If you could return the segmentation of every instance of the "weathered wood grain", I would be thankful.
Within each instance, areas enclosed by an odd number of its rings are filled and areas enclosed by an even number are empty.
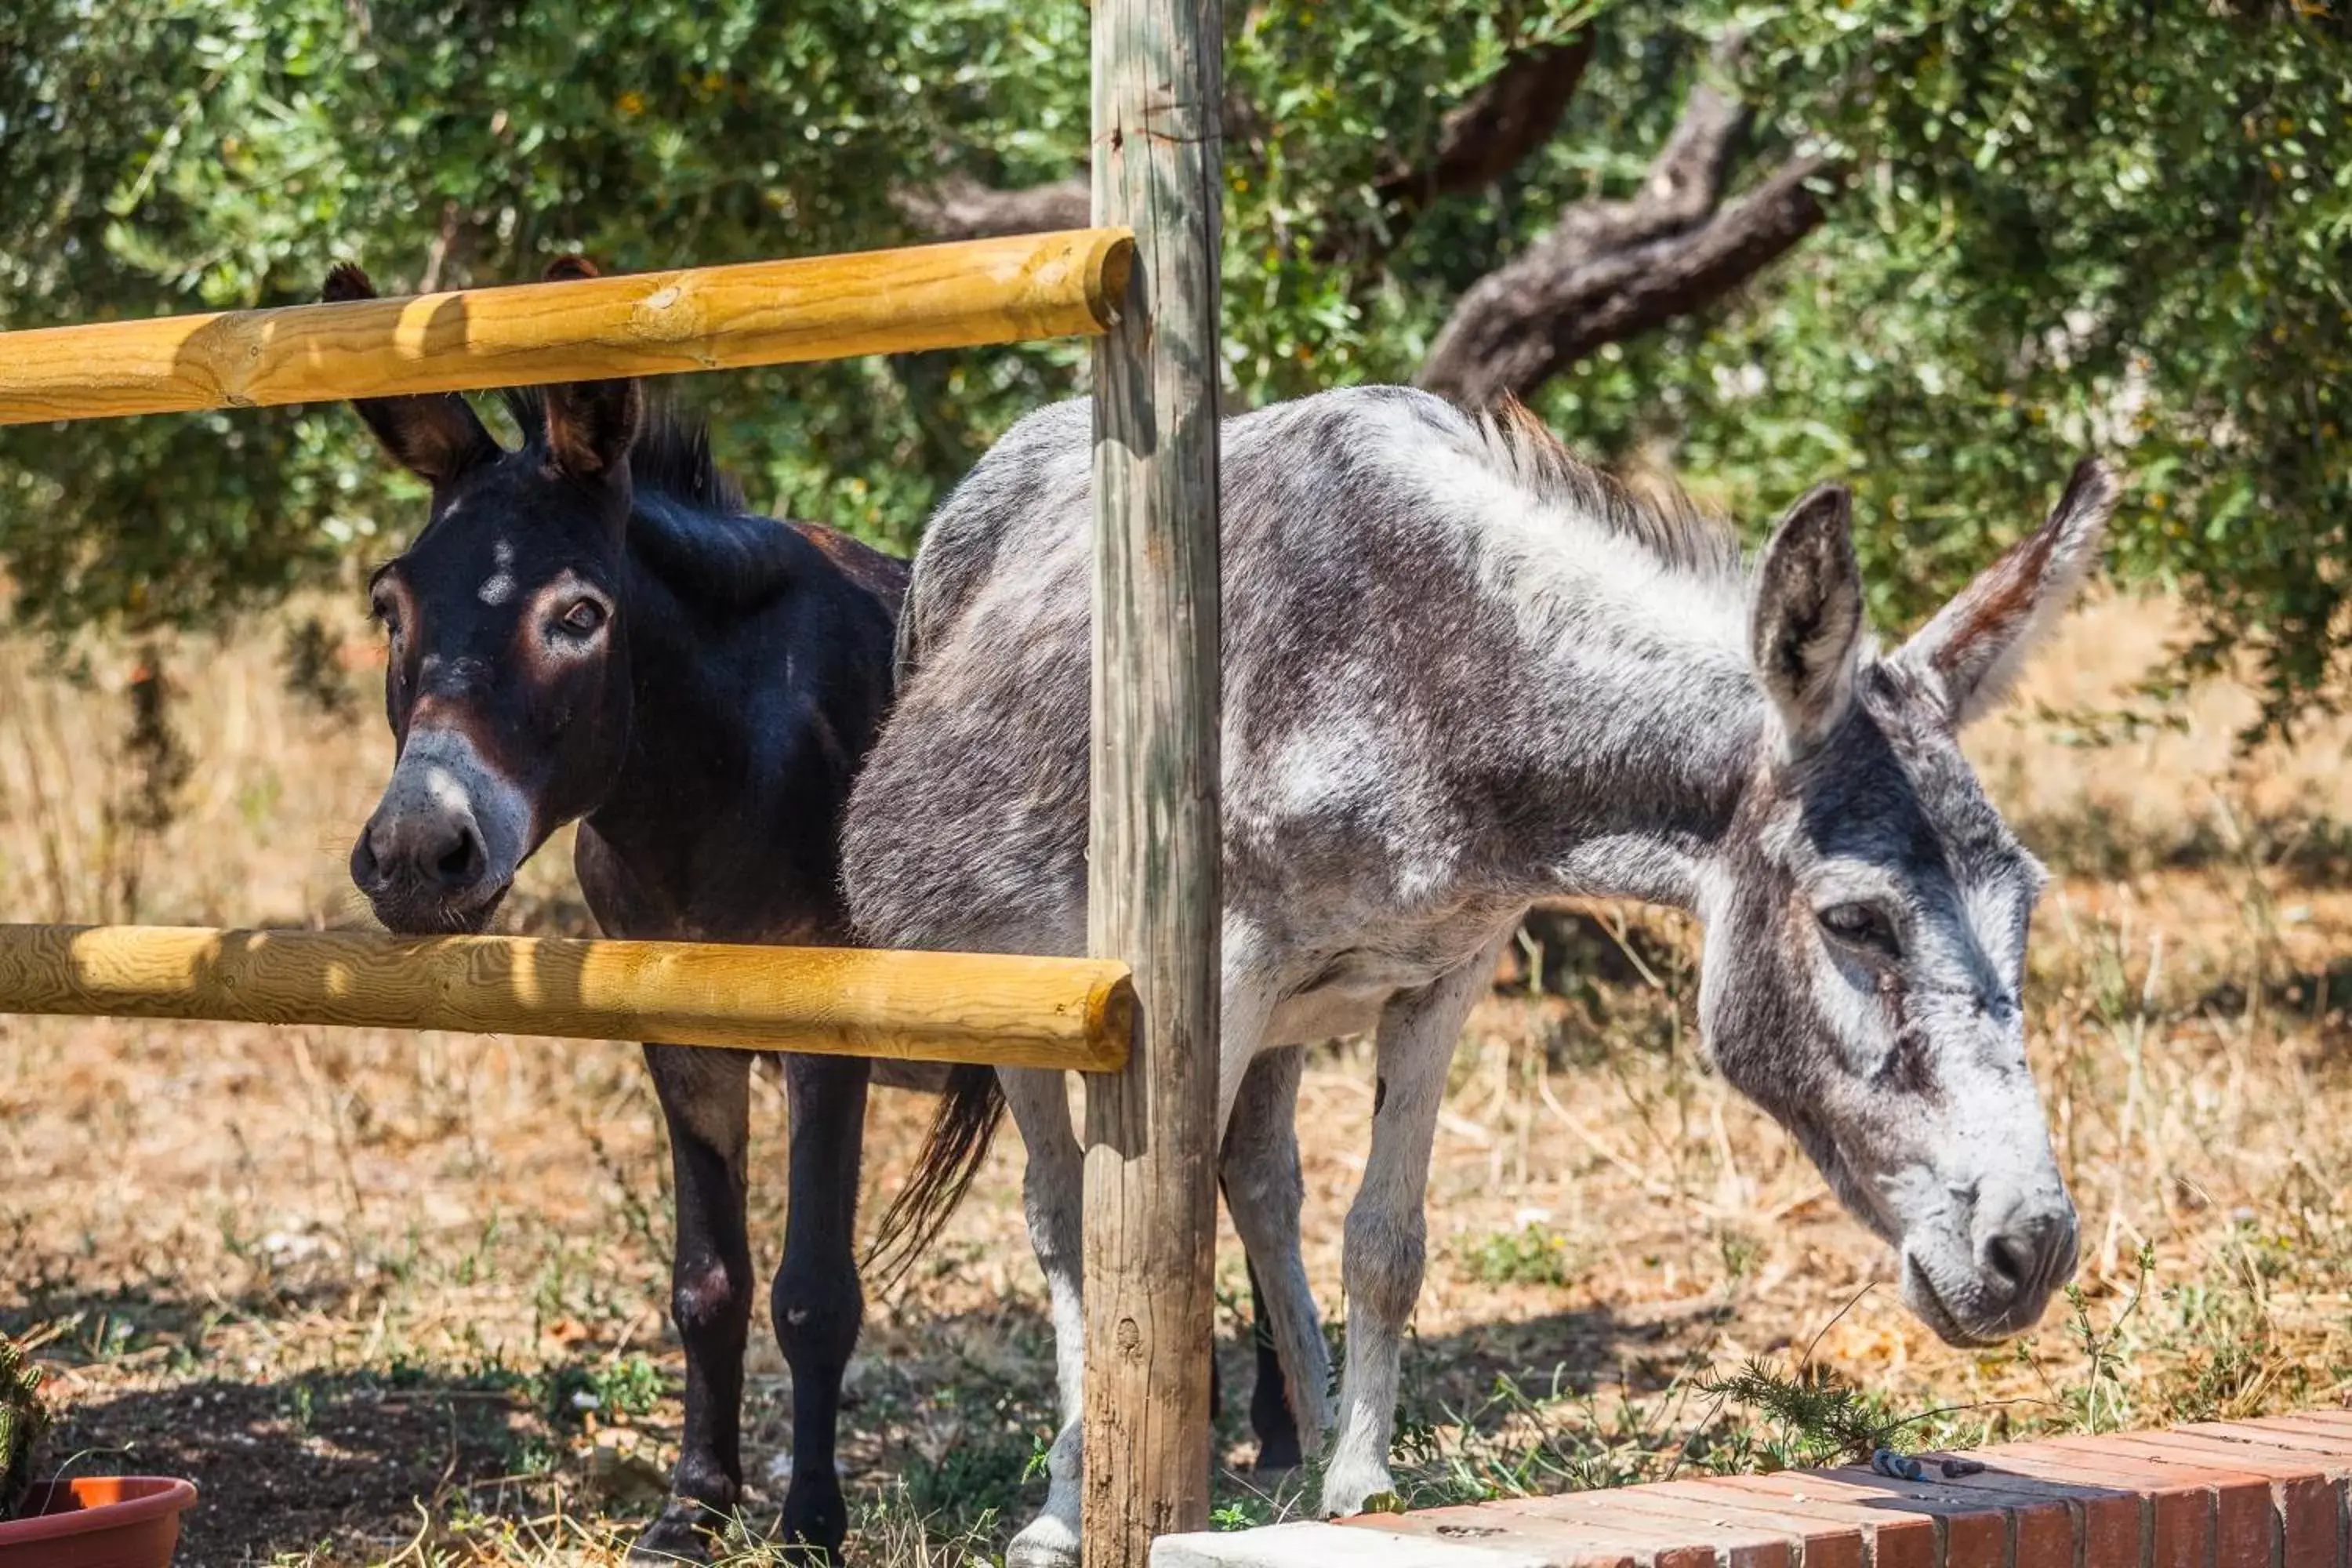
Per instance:
[[[0,425],[474,389],[591,378],[668,374],[1101,333],[1125,288],[1132,245],[1123,231],[1086,229],[875,252],[446,292],[404,298],[68,326],[0,334]]]
[[[67,1014],[522,1034],[1106,1071],[1124,1062],[1135,1000],[1123,965],[1107,961],[646,942],[468,936],[410,938],[369,931],[253,931],[193,928],[0,925],[0,1013]]]
[[[1203,1528],[1209,1517],[1208,1363],[1215,1180],[1220,943],[1218,427],[1222,16],[1218,0],[1097,0],[1094,10],[1094,180],[1097,222],[1132,227],[1138,248],[1129,304],[1095,353],[1097,504],[1089,950],[1133,965],[1141,1011],[1136,1052],[1124,1074],[1088,1080],[1085,1166],[1087,1362],[1083,1548],[1087,1568],[1145,1568],[1154,1535]]]

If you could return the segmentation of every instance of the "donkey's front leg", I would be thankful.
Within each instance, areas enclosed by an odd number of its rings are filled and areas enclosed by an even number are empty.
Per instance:
[[[1066,1083],[1062,1071],[1008,1068],[1000,1074],[1008,1104],[1027,1152],[1023,1196],[1030,1237],[1048,1287],[1056,1355],[1060,1426],[1047,1457],[1048,1494],[1045,1508],[1009,1544],[1006,1568],[1076,1568],[1079,1556],[1084,1373],[1082,1153],[1069,1118]]]
[[[672,1312],[687,1358],[684,1427],[669,1504],[631,1548],[632,1560],[673,1563],[708,1562],[709,1536],[737,1507],[740,1498],[740,1419],[744,1353],[753,1289],[745,1223],[745,1153],[747,1140],[749,1058],[740,1053],[646,1043],[645,1052],[667,1126],[674,1171],[675,1211]]]
[[[1425,1267],[1425,1194],[1436,1123],[1454,1045],[1471,1006],[1491,978],[1500,940],[1474,961],[1420,991],[1391,1000],[1380,1019],[1377,1047],[1377,1080],[1370,1157],[1344,1229],[1343,1276],[1348,1296],[1348,1331],[1338,1433],[1324,1481],[1322,1510],[1327,1516],[1360,1513],[1368,1499],[1393,1489],[1387,1461],[1394,1424],[1403,1332],[1417,1300]]]
[[[790,1121],[789,1203],[783,1261],[773,1281],[772,1301],[775,1331],[793,1379],[793,1469],[781,1520],[783,1539],[791,1547],[837,1558],[848,1527],[835,1452],[843,1377],[858,1336],[864,1305],[853,1245],[870,1062],[862,1058],[796,1056],[784,1058]]]

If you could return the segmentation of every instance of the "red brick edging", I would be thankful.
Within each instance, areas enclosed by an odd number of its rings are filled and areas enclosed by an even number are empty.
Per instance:
[[[1153,1568],[1309,1568],[1327,1563],[1378,1568],[2347,1568],[2352,1554],[2352,1411],[2330,1411],[2244,1422],[2200,1424],[2165,1431],[2022,1442],[1969,1453],[1985,1469],[1962,1479],[1941,1479],[1932,1459],[1922,1482],[1895,1481],[1861,1468],[1686,1479],[1623,1489],[1240,1531],[1165,1537],[1154,1546]]]

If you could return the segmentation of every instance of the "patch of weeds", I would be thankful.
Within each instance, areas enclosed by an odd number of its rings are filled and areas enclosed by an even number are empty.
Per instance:
[[[1549,1389],[1533,1393],[1509,1375],[1498,1376],[1485,1399],[1466,1408],[1424,1407],[1418,1399],[1400,1418],[1395,1450],[1399,1489],[1407,1507],[1422,1508],[1622,1486],[1662,1478],[1682,1461],[1681,1443],[1674,1434],[1691,1386],[1679,1373],[1658,1397],[1641,1401],[1620,1393],[1611,1403],[1566,1388],[1568,1370],[1556,1367]]]
[[[996,1507],[984,1507],[976,1513],[947,1515],[922,1506],[905,1479],[898,1479],[857,1500],[844,1555],[848,1562],[889,1564],[896,1568],[960,1568],[1000,1561],[1002,1547],[996,1539],[1002,1516]],[[715,1561],[713,1568],[772,1568],[788,1561],[780,1552],[773,1556],[725,1554]]]
[[[1691,1456],[1715,1470],[1773,1470],[1866,1461],[1875,1449],[1891,1445],[1899,1433],[1920,1418],[1895,1415],[1883,1397],[1862,1391],[1820,1363],[1801,1362],[1790,1369],[1762,1358],[1753,1358],[1729,1376],[1701,1381],[1699,1392],[1735,1403],[1762,1417],[1762,1426],[1736,1427]]]
[[[340,663],[338,639],[315,614],[289,625],[280,653],[280,663],[286,689],[314,712],[328,718],[347,719],[352,715],[356,706],[350,683]]]
[[[972,1429],[967,1426],[934,1457],[918,1454],[909,1459],[903,1476],[905,1499],[924,1517],[950,1511],[958,1518],[971,1518],[975,1509],[993,1512],[1015,1503],[1034,1468],[1042,1469],[1041,1447],[1034,1434]]]
[[[533,1379],[535,1402],[552,1423],[577,1426],[590,1412],[606,1419],[638,1419],[649,1415],[658,1406],[667,1384],[659,1366],[642,1354],[632,1354],[592,1366],[568,1363]]]
[[[2293,1266],[2292,1249],[2283,1238],[2264,1236],[2247,1226],[2221,1261],[2221,1278],[2200,1279],[2169,1294],[2178,1321],[2164,1348],[2173,1352],[2154,1380],[2157,1405],[2166,1422],[2254,1417],[2277,1405],[2299,1404],[2311,1389],[2312,1370],[2305,1361],[2282,1343],[2270,1307],[2271,1286]]]
[[[1464,1265],[1471,1279],[1489,1286],[1515,1285],[1567,1286],[1583,1273],[1565,1237],[1546,1226],[1528,1225],[1517,1232],[1499,1232],[1476,1242],[1465,1256]]]

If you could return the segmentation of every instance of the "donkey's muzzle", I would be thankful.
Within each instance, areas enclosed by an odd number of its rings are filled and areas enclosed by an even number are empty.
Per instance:
[[[488,864],[480,832],[470,814],[419,821],[412,817],[387,822],[372,820],[354,847],[352,867],[355,879],[364,889],[405,881],[455,894],[469,889],[480,880]]]
[[[1985,1281],[1988,1305],[2000,1306],[2006,1318],[2025,1320],[2010,1323],[2011,1332],[2028,1328],[2052,1293],[2072,1278],[2077,1262],[2078,1232],[2075,1210],[2062,1191],[2021,1196],[1999,1212],[1978,1211],[1975,1239],[1979,1279]]]
[[[386,926],[398,932],[426,933],[479,930],[488,922],[531,844],[532,807],[514,784],[487,762],[466,733],[450,726],[412,727],[382,800],[356,841],[350,861],[352,879]]]
[[[471,923],[471,917],[487,913],[505,889],[503,879],[492,875],[483,831],[470,811],[460,810],[376,815],[359,835],[350,859],[352,879],[388,927],[403,931],[436,931]]]
[[[1966,1345],[1988,1345],[2030,1330],[2039,1319],[2052,1295],[2074,1276],[2078,1252],[2078,1224],[2073,1203],[2062,1189],[2022,1192],[1996,1202],[1979,1204],[1963,1234],[1906,1237],[1903,1248],[1905,1300],[1947,1342]]]

